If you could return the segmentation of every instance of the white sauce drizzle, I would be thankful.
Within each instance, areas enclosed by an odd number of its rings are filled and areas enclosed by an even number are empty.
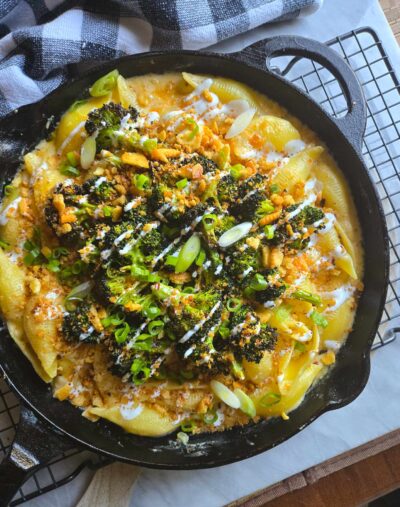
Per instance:
[[[98,178],[94,184],[94,188],[98,188],[102,183],[107,182],[107,178],[103,176],[99,178]]]
[[[321,294],[324,298],[329,299],[333,299],[336,303],[332,306],[328,307],[325,311],[325,313],[328,313],[336,311],[339,308],[351,297],[352,297],[357,288],[351,285],[346,285],[333,291],[329,292],[322,292]]]
[[[202,319],[199,323],[194,326],[194,328],[185,333],[185,334],[179,341],[179,343],[184,343],[188,340],[209,320],[210,320],[216,311],[220,306],[222,304],[219,300],[213,307],[210,312],[208,316],[204,319]]]
[[[64,149],[75,136],[84,126],[86,121],[82,121],[73,129],[67,137],[62,143],[57,153],[59,156],[63,151]]]
[[[16,214],[19,202],[21,201],[21,197],[18,197],[10,203],[2,212],[0,215],[0,225],[5,225],[10,217],[7,215],[11,214],[13,217]],[[11,210],[13,210],[12,213],[11,212],[10,214]]]
[[[120,413],[124,420],[132,420],[139,416],[142,412],[143,410],[143,406],[141,405],[133,406],[133,402],[132,401],[120,406]]]

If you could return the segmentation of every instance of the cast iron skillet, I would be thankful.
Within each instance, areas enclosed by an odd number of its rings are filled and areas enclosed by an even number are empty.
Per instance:
[[[30,150],[41,139],[47,135],[46,124],[52,114],[55,122],[71,103],[84,94],[96,78],[115,68],[126,76],[168,71],[186,71],[227,76],[244,82],[280,103],[317,133],[328,146],[345,175],[353,195],[361,223],[365,256],[365,289],[360,299],[353,329],[336,362],[329,372],[311,391],[300,406],[291,413],[288,422],[277,419],[217,433],[191,437],[188,450],[176,445],[175,437],[150,438],[130,435],[106,421],[90,422],[81,416],[81,412],[68,403],[53,399],[50,387],[41,381],[5,330],[0,339],[0,365],[11,387],[24,402],[18,431],[9,455],[0,466],[0,505],[11,499],[19,485],[40,465],[67,448],[82,446],[116,459],[143,466],[168,469],[191,469],[213,467],[244,459],[267,450],[292,436],[325,412],[348,404],[360,394],[368,379],[370,367],[369,352],[383,309],[387,285],[388,267],[387,233],[382,209],[361,157],[361,145],[366,122],[366,106],[361,88],[352,71],[334,51],[320,43],[300,37],[283,36],[256,43],[237,53],[226,55],[187,51],[149,53],[121,58],[101,65],[94,71],[83,73],[38,103],[23,107],[0,122],[0,164],[3,181],[11,178],[18,169],[21,154]],[[314,101],[269,69],[271,56],[284,54],[308,57],[325,66],[339,81],[347,100],[348,112],[344,118],[335,119],[327,115]]]

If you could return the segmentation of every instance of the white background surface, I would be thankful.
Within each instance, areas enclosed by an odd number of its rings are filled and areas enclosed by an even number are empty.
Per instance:
[[[290,476],[400,427],[400,404],[398,396],[398,386],[400,382],[400,370],[398,366],[398,359],[400,352],[400,340],[373,353],[371,376],[367,387],[357,400],[345,408],[324,415],[302,432],[278,447],[263,454],[245,461],[211,470],[178,472],[143,470],[132,493],[131,506],[140,507],[218,507]],[[322,9],[310,17],[257,29],[252,32],[215,46],[216,50],[229,52],[237,50],[263,38],[279,34],[298,34],[325,41],[358,27],[372,26],[379,35],[395,69],[400,73],[400,52],[377,0],[326,0]],[[30,507],[73,507],[87,487],[91,473],[85,470],[75,481],[57,490],[25,504]]]

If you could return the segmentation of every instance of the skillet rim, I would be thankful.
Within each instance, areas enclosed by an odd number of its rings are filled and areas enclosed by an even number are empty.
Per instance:
[[[370,176],[360,152],[356,148],[346,137],[343,131],[315,100],[283,77],[267,68],[263,68],[245,62],[237,57],[243,50],[236,53],[223,54],[204,51],[178,50],[156,51],[125,56],[114,60],[103,62],[82,75],[75,76],[37,102],[22,106],[1,119],[0,126],[5,122],[16,115],[21,114],[26,110],[33,109],[45,103],[48,99],[63,93],[66,88],[84,78],[95,77],[98,73],[103,73],[127,61],[170,57],[183,55],[223,60],[232,60],[235,64],[268,74],[279,82],[280,86],[292,89],[304,99],[312,103],[339,134],[342,142],[346,147],[359,161],[367,177],[369,186],[373,193],[375,204],[379,212],[379,219],[383,236],[382,264],[384,269],[383,289],[380,295],[373,326],[371,324],[369,335],[365,343],[360,360],[364,374],[349,396],[338,401],[330,401],[323,407],[315,412],[306,422],[274,441],[273,445],[268,445],[260,449],[254,449],[248,446],[245,450],[245,455],[238,456],[226,459],[219,457],[206,463],[191,460],[179,465],[171,463],[165,464],[156,464],[128,458],[106,450],[100,449],[94,444],[85,441],[56,424],[40,409],[36,407],[16,384],[3,366],[0,356],[0,368],[10,386],[31,410],[50,426],[52,430],[68,437],[80,445],[107,456],[122,461],[154,469],[184,470],[215,467],[243,460],[264,452],[287,440],[302,430],[326,412],[340,408],[352,402],[364,389],[369,377],[370,369],[370,350],[384,309],[389,281],[389,239],[385,217],[382,205],[375,186]],[[179,62],[178,69],[170,69],[179,72]],[[329,148],[333,155],[336,154]],[[358,215],[360,210],[356,208]],[[224,430],[228,432],[233,430]]]

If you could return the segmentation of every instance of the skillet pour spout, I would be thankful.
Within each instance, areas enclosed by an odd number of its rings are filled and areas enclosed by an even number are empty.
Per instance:
[[[361,156],[361,145],[366,122],[366,106],[361,87],[352,71],[336,52],[321,43],[300,37],[283,36],[256,43],[237,53],[227,55],[189,51],[155,52],[129,56],[103,64],[88,73],[84,72],[39,102],[24,107],[0,121],[0,161],[3,183],[13,177],[20,166],[20,154],[30,150],[49,133],[46,126],[50,117],[56,122],[71,103],[81,96],[97,78],[115,68],[127,76],[174,71],[183,71],[213,74],[237,79],[283,105],[295,116],[317,133],[326,144],[344,173],[358,210],[365,256],[364,291],[360,298],[353,329],[330,370],[309,392],[301,405],[291,413],[288,422],[274,419],[217,433],[194,435],[187,447],[176,445],[176,439],[171,435],[159,438],[142,437],[126,433],[104,420],[93,423],[81,417],[81,413],[71,405],[53,399],[50,388],[41,381],[6,331],[2,332],[0,343],[0,365],[10,386],[23,401],[19,430],[8,454],[0,468],[0,505],[6,505],[29,474],[52,457],[72,446],[86,448],[114,459],[147,467],[169,469],[193,469],[214,467],[245,459],[265,451],[287,440],[326,411],[344,406],[356,398],[365,387],[370,369],[369,353],[383,311],[388,281],[388,243],[386,226],[380,202]],[[347,102],[349,112],[342,118],[332,118],[312,99],[270,69],[272,56],[292,55],[311,59],[326,67],[338,80]]]

